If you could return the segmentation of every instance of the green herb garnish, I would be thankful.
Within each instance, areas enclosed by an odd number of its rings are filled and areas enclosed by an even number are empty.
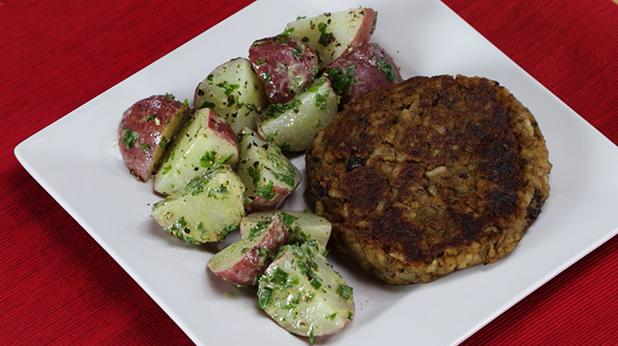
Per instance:
[[[267,307],[270,302],[272,295],[272,289],[267,287],[264,287],[258,291],[258,307],[263,310]]]
[[[356,76],[355,65],[351,65],[344,68],[329,68],[325,71],[328,75],[331,81],[331,84],[335,92],[340,95],[342,94],[349,93],[349,89],[356,81]]]
[[[328,91],[323,94],[317,93],[315,95],[314,103],[316,107],[322,110],[326,109],[327,105],[328,95],[329,97]]]
[[[137,132],[133,131],[128,128],[125,128],[124,131],[123,142],[126,148],[127,148],[131,149],[134,145],[139,136]]]
[[[352,287],[348,286],[344,284],[340,284],[337,288],[337,294],[342,298],[346,300],[349,300],[352,296],[353,291]]]
[[[265,185],[260,187],[256,190],[256,194],[261,197],[266,198],[264,199],[270,200],[275,197],[275,194],[273,188],[273,183],[274,182],[270,181]]]
[[[280,212],[281,221],[288,227],[292,225],[292,224],[299,218],[284,212]]]
[[[228,96],[232,94],[232,92],[240,87],[240,85],[236,84],[231,84],[226,81],[223,81],[223,82],[216,84],[216,86],[223,89],[224,91],[225,96]]]
[[[387,62],[386,61],[385,59],[378,59],[377,62],[377,66],[385,75],[388,80],[392,82],[394,79],[393,66]]]
[[[200,107],[200,109],[203,108],[208,108],[213,109],[215,106],[215,104],[211,102],[207,101],[204,101]]]
[[[335,40],[333,33],[329,32],[326,31],[327,27],[327,23],[322,22],[318,24],[318,29],[320,33],[320,36],[318,41],[321,45],[326,46],[327,46],[332,42]]]
[[[283,286],[287,282],[288,274],[286,271],[278,267],[272,272],[271,276],[270,281],[275,284]]]

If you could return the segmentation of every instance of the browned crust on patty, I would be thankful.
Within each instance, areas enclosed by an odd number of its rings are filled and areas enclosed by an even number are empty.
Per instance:
[[[371,93],[350,104],[336,116],[328,128],[318,134],[306,158],[308,182],[305,196],[310,208],[332,222],[335,247],[388,284],[403,284],[430,281],[456,270],[482,263],[491,263],[511,252],[539,213],[549,193],[548,176],[551,166],[543,137],[533,116],[509,91],[490,80],[482,78],[438,76],[412,78],[386,90]]]

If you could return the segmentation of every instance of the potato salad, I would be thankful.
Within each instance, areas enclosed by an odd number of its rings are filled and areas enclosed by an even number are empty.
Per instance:
[[[123,160],[130,173],[144,183],[154,176],[154,191],[162,199],[152,206],[152,217],[164,231],[184,242],[196,245],[219,242],[232,232],[240,231],[240,239],[209,258],[207,268],[216,277],[233,285],[253,287],[258,308],[280,326],[291,333],[305,337],[312,343],[321,336],[338,333],[353,320],[355,311],[353,289],[329,263],[326,255],[331,231],[331,222],[313,213],[280,209],[302,180],[302,174],[288,158],[310,148],[317,133],[326,127],[346,103],[374,90],[386,88],[402,80],[398,68],[389,54],[376,43],[369,42],[376,27],[378,13],[370,8],[357,8],[313,17],[300,17],[284,26],[279,34],[255,40],[248,48],[246,57],[237,57],[214,67],[210,73],[199,77],[192,100],[179,101],[171,94],[149,96],[133,104],[123,113],[117,136]]]

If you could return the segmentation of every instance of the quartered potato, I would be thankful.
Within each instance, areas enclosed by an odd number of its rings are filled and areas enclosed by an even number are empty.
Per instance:
[[[243,58],[236,58],[217,67],[198,85],[195,92],[194,103],[194,108],[210,108],[216,111],[230,126],[235,133],[239,133],[244,127],[254,128],[258,115],[266,105],[266,98],[262,84],[248,60]]]
[[[265,311],[270,317],[282,327],[292,333],[309,337],[311,341],[314,337],[335,334],[344,328],[353,318],[355,309],[352,295],[352,289],[345,281],[329,264],[315,241],[310,241],[300,245],[287,245],[281,248],[277,257],[268,267],[259,280],[258,295],[258,307]]]
[[[288,238],[288,229],[278,215],[274,215],[268,219],[254,225],[246,237],[230,245],[218,253],[209,260],[208,267],[215,275],[224,280],[240,286],[253,285],[257,283],[258,277],[262,274],[279,247],[285,244]]]
[[[331,64],[325,68],[325,73],[331,82],[333,88],[337,94],[341,96],[341,102],[346,103],[362,95],[374,90],[385,89],[402,80],[399,69],[391,57],[381,46],[376,43],[367,43],[355,49],[350,53],[337,59]]]
[[[299,243],[310,240],[315,240],[323,251],[325,250],[331,233],[331,223],[326,219],[309,212],[290,211],[286,210],[269,211],[253,213],[246,216],[241,220],[240,227],[241,238],[246,239],[252,234],[254,229],[267,222],[277,215],[290,230],[290,241]]]
[[[258,133],[268,141],[277,144],[282,150],[290,152],[298,152],[306,150],[311,146],[315,134],[321,129],[327,126],[338,110],[338,98],[332,88],[329,80],[321,77],[303,92],[287,103],[283,104],[272,104],[262,116],[263,120],[258,126]]]
[[[287,32],[277,36],[254,41],[249,50],[249,58],[264,86],[267,97],[271,103],[280,103],[289,101],[299,92],[311,83],[318,71],[318,56],[314,49],[297,39],[288,37]]]
[[[153,218],[167,231],[173,235],[190,243],[199,244],[223,240],[227,234],[237,229],[240,222],[245,213],[243,203],[244,186],[236,174],[227,165],[197,177],[187,184],[182,191],[172,195],[161,201],[154,204],[152,214]]]
[[[320,59],[320,67],[326,66],[349,51],[360,46],[368,41],[375,28],[377,17],[377,12],[369,8],[358,8],[345,11],[327,13],[311,18],[300,18],[286,26],[286,32],[290,32],[290,36],[299,39],[313,48],[318,52]]]
[[[149,97],[137,102],[124,112],[118,131],[118,142],[123,159],[130,172],[142,181],[147,181],[156,170],[165,152],[167,146],[188,118],[188,106],[175,100],[174,96],[168,94]]]
[[[289,194],[294,190],[301,180],[300,172],[282,153],[278,147],[265,141],[255,134],[252,130],[245,128],[239,136],[240,159],[237,170],[239,175],[246,187],[245,197],[246,195],[245,205],[248,210],[254,211],[270,209],[275,209],[281,206]]]
[[[235,166],[238,161],[238,148],[235,135],[227,124],[211,109],[205,108],[195,112],[191,120],[178,135],[174,144],[158,172],[155,179],[155,190],[161,194],[168,195],[183,189],[188,182],[195,177],[202,175],[206,172],[225,165]]]

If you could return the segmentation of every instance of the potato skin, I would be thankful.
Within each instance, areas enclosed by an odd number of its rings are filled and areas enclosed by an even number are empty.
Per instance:
[[[249,49],[249,59],[262,82],[268,99],[272,103],[280,103],[289,101],[299,92],[305,88],[311,82],[318,71],[318,57],[316,51],[296,38],[290,38],[284,35],[280,35],[275,37],[265,38],[254,42]]]
[[[139,101],[134,104],[124,112],[118,130],[118,137],[119,147],[125,164],[131,173],[143,182],[148,180],[159,164],[167,145],[178,130],[188,117],[188,107],[171,96],[155,95]]]
[[[381,46],[376,43],[366,43],[346,55],[339,58],[326,68],[325,71],[337,93],[342,97],[341,102],[346,103],[373,90],[388,88],[402,80],[399,69],[392,58]]]
[[[270,262],[270,258],[276,251],[281,246],[287,242],[289,233],[287,229],[278,216],[272,216],[271,221],[261,233],[242,239],[235,243],[227,247],[212,257],[208,263],[208,267],[212,273],[221,279],[236,285],[245,286],[249,286],[256,285],[258,279]]]

